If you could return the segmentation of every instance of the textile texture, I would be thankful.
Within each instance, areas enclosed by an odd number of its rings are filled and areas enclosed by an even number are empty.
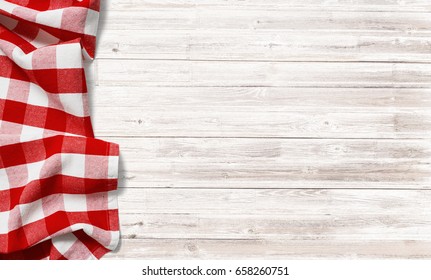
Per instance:
[[[99,9],[99,0],[0,0],[0,259],[97,259],[116,247],[119,241],[118,211],[117,202],[118,145],[94,138],[88,106],[87,88],[83,60],[94,58]]]

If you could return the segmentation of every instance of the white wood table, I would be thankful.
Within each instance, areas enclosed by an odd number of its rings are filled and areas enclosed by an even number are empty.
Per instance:
[[[320,258],[431,258],[431,0],[108,0],[103,2],[97,60],[88,67],[90,84],[93,120],[97,137],[121,144],[120,189],[119,193],[122,243],[119,249],[106,258],[139,259]]]

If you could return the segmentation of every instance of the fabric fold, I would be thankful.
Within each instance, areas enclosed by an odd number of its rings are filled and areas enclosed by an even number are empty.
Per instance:
[[[85,58],[94,59],[100,0],[67,0],[63,1],[41,0],[0,0],[0,259],[99,259],[106,253],[116,248],[119,242],[119,228],[117,196],[119,145],[94,138],[88,104],[87,86],[83,62]]]

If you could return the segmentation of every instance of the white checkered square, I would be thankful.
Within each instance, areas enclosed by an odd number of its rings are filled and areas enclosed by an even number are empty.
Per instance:
[[[85,155],[79,154],[67,154],[63,153],[65,154],[61,154],[62,174],[64,175],[76,177],[80,178],[84,178],[85,176]]]
[[[117,156],[109,156],[108,159],[108,178],[117,178],[118,176],[118,167],[119,157]]]
[[[84,110],[83,95],[78,93],[73,93],[71,94],[59,94],[59,97],[65,112],[80,117],[85,117]]]
[[[108,192],[108,209],[117,209],[118,207],[118,191],[114,190],[116,191],[112,191]]]
[[[20,137],[20,141],[23,142],[27,142],[35,140],[42,139],[45,132],[45,130],[41,128],[24,125],[22,127],[22,131]]]
[[[30,70],[32,69],[33,59],[32,61],[33,52],[26,54],[20,49],[18,47],[14,49],[12,54],[15,62],[16,63],[22,68]]]
[[[110,233],[111,237],[109,245],[106,246],[107,248],[111,250],[115,250],[115,249],[118,245],[118,244],[120,237],[120,232],[118,231],[111,231]]]
[[[36,200],[36,201],[26,204],[20,204],[19,207],[21,217],[22,221],[22,224],[25,225],[44,219],[44,214],[43,209],[42,200]]]
[[[48,10],[50,11],[46,11],[40,12],[38,13],[36,19],[36,23],[43,25],[52,27],[56,28],[60,28],[62,23],[62,18],[63,10]]]
[[[65,194],[63,195],[64,201],[64,205],[65,211],[72,212],[85,212],[88,210],[87,205],[86,195],[69,194]]]
[[[28,178],[28,182],[30,182],[38,179],[41,178],[41,172],[44,165],[45,161],[39,161],[41,162],[36,162],[27,164]]]
[[[58,251],[63,255],[73,246],[78,239],[77,240],[76,236],[71,233],[67,234],[66,234],[52,238],[52,240],[53,244]]]
[[[33,83],[30,83],[29,95],[27,103],[33,105],[37,106],[48,107],[49,101],[49,99],[47,93],[41,88],[37,85]]]
[[[71,44],[66,44],[58,45],[56,48],[56,54],[57,68],[62,69],[78,68],[82,68],[83,67],[82,62],[82,56],[81,47],[78,43],[75,43]]]
[[[8,225],[10,212],[8,211],[6,212],[0,212],[0,234],[5,234],[9,232],[9,227]]]
[[[96,36],[98,24],[99,17],[99,13],[93,10],[89,9],[88,11],[87,9],[87,14],[85,28],[84,33],[88,35],[91,35]]]
[[[0,98],[3,99],[7,99],[7,95],[9,87],[10,81],[10,79],[6,78],[1,78],[0,76]]]
[[[8,190],[10,187],[7,173],[6,169],[0,169],[0,191],[4,190]]]
[[[5,1],[0,1],[0,9],[1,9],[7,12],[12,14],[15,8],[18,7],[16,4],[13,4],[9,2]]]

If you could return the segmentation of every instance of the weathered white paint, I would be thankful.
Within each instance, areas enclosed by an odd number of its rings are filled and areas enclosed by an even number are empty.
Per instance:
[[[427,0],[167,0],[111,0],[103,2],[97,61],[88,66],[93,119],[98,137],[121,144],[122,150],[120,173],[120,217],[123,237],[122,246],[107,258],[366,258],[431,258],[431,63],[431,2]]]

